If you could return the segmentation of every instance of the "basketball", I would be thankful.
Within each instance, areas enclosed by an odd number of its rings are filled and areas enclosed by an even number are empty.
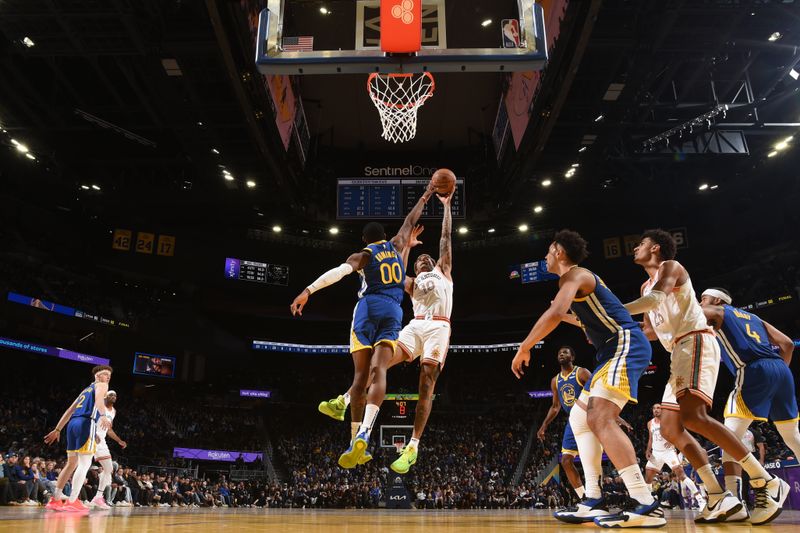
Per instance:
[[[447,196],[454,192],[456,183],[456,176],[450,169],[443,168],[436,171],[431,178],[436,192],[438,195]]]

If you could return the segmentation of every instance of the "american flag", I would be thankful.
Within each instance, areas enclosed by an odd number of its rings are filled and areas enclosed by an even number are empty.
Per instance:
[[[300,36],[298,37],[284,37],[282,41],[282,46],[284,51],[307,52],[313,51],[313,46],[314,36]]]

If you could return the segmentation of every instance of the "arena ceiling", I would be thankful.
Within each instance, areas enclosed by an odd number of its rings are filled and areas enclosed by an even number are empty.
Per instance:
[[[355,93],[346,78],[302,78],[298,86],[308,112],[312,151],[305,169],[286,155],[274,125],[266,117],[271,113],[266,91],[254,89],[249,37],[235,3],[221,0],[7,0],[0,4],[0,118],[4,129],[2,158],[8,168],[47,168],[45,180],[20,184],[58,204],[102,217],[141,216],[257,225],[266,214],[321,223],[332,218],[331,167],[369,152],[396,159],[399,151],[378,141],[377,117],[359,86]],[[800,4],[790,1],[591,0],[571,2],[527,130],[517,151],[512,146],[498,162],[491,147],[490,129],[506,79],[501,74],[442,75],[439,96],[423,109],[415,157],[439,164],[448,159],[473,181],[468,185],[470,222],[481,224],[503,218],[511,223],[531,217],[534,204],[546,207],[535,222],[543,226],[560,224],[559,213],[570,206],[601,201],[620,206],[633,195],[676,201],[683,196],[743,190],[755,174],[781,174],[798,165],[800,151],[790,147],[771,157],[775,145],[798,131],[800,124]],[[20,158],[9,139],[24,141],[38,161]],[[702,117],[728,105],[708,122]],[[237,179],[225,181],[222,167]],[[258,184],[253,190],[244,185],[249,178]],[[578,164],[570,179],[564,174]]]

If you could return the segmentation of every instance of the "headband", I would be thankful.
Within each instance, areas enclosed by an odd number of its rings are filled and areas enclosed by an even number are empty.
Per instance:
[[[732,298],[727,294],[721,291],[716,289],[711,288],[705,290],[702,294],[702,296],[710,296],[721,300],[728,305],[732,305]]]

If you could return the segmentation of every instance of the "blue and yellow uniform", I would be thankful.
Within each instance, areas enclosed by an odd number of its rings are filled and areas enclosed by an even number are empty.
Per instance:
[[[578,375],[580,368],[576,366],[566,377],[560,372],[556,377],[556,387],[559,401],[564,412],[568,415],[585,384],[581,382]],[[565,428],[562,440],[562,454],[568,454],[578,457],[578,452],[577,445],[571,425],[568,422]]]
[[[67,447],[67,453],[89,454],[94,455],[96,446],[95,436],[96,430],[97,408],[95,404],[95,384],[93,383],[82,391],[77,399],[75,409],[66,427]]]
[[[735,386],[728,399],[725,410],[724,416],[764,421],[770,418],[776,423],[798,421],[798,408],[795,392],[795,384],[793,376],[789,368],[770,343],[766,329],[761,319],[756,315],[729,305],[724,305],[724,318],[718,333],[723,363],[735,376]]]
[[[611,292],[597,275],[593,273],[596,283],[594,291],[587,296],[574,299],[570,307],[579,320],[586,335],[597,351],[596,357],[598,365],[589,384],[592,388],[600,384],[622,395],[631,402],[637,403],[638,381],[650,362],[652,352],[650,344],[638,324],[615,295]]]
[[[367,264],[359,273],[362,283],[359,293],[359,300],[354,309],[350,340],[350,351],[354,352],[366,348],[373,348],[381,343],[388,343],[394,350],[402,324],[402,310],[401,306],[404,290],[405,271],[401,257],[391,242],[385,240],[369,244],[362,250],[371,256]]]

